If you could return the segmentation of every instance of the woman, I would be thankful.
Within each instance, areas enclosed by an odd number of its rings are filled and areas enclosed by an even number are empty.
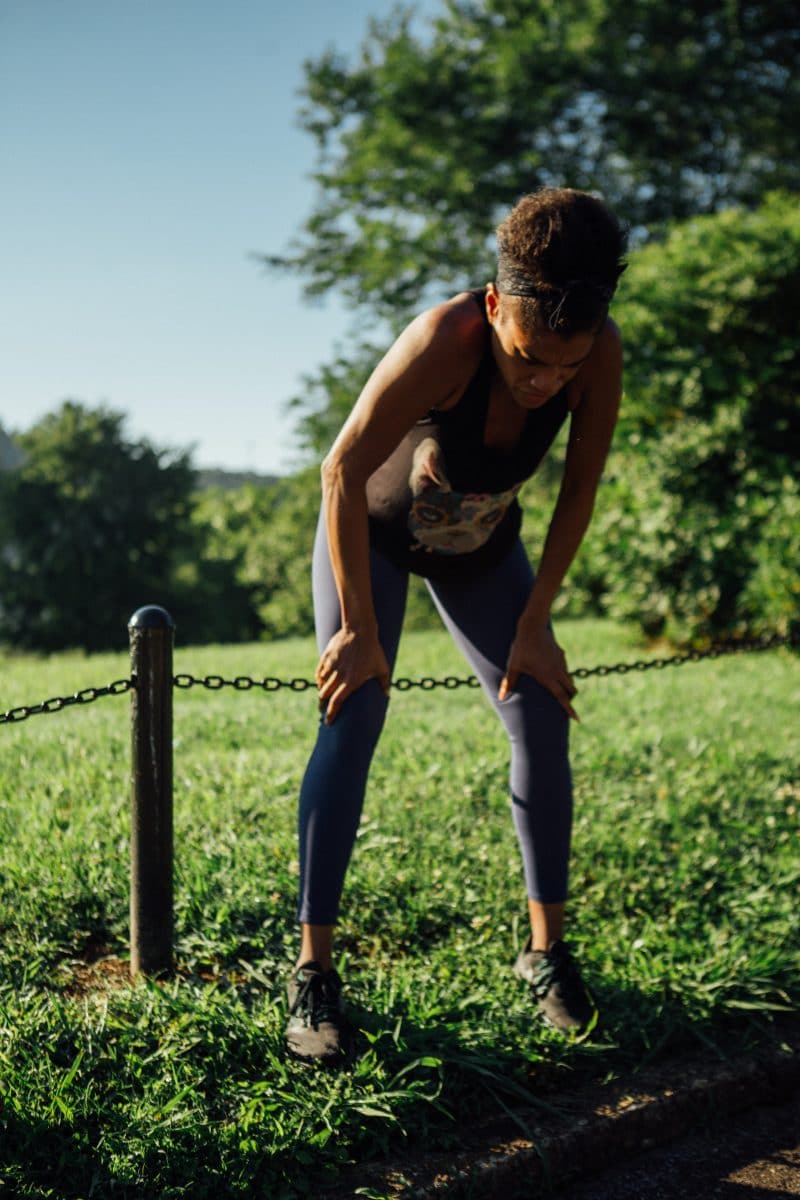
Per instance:
[[[317,633],[321,654],[316,673],[323,718],[301,790],[299,819],[301,951],[289,985],[288,1049],[299,1058],[334,1062],[350,1053],[351,1032],[344,1014],[340,979],[332,964],[332,939],[344,877],[358,825],[370,762],[383,724],[403,615],[409,570],[423,575],[438,609],[506,728],[511,744],[512,812],[524,862],[531,933],[516,963],[517,973],[530,982],[540,1013],[564,1031],[583,1029],[594,1010],[563,936],[571,819],[571,787],[567,742],[576,690],[549,622],[551,606],[586,530],[618,412],[622,372],[621,340],[607,309],[624,266],[625,237],[615,217],[595,197],[570,189],[544,189],[523,198],[499,227],[497,281],[438,305],[412,321],[374,371],[322,466],[323,509],[314,550],[313,581]],[[535,578],[520,541],[519,487],[534,471],[568,416],[570,429],[563,479]]]

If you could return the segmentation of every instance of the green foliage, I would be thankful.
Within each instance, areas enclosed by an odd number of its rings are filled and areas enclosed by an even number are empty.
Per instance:
[[[621,429],[624,435],[658,436],[691,419],[708,419],[728,403],[742,409],[743,434],[753,446],[758,467],[769,465],[773,455],[800,453],[800,428],[797,423],[800,364],[796,350],[796,324],[791,305],[800,285],[800,220],[796,195],[772,194],[751,212],[738,208],[675,225],[663,243],[639,249],[621,284],[615,306],[629,352],[626,368],[626,396]]]
[[[270,638],[310,632],[313,627],[311,595],[311,553],[319,504],[319,473],[314,467],[266,487],[248,486],[230,491],[210,489],[197,497],[194,519],[203,536],[206,552],[211,557],[228,563],[239,587],[247,593],[258,632]]]
[[[473,1125],[512,1116],[525,1123],[544,1104],[563,1105],[570,1120],[581,1089],[694,1050],[776,1048],[795,1026],[800,987],[796,838],[800,775],[795,716],[800,698],[796,663],[785,651],[581,682],[572,753],[576,799],[569,932],[601,1008],[601,1024],[585,1042],[567,1042],[533,1019],[529,991],[510,971],[527,922],[522,874],[507,797],[508,745],[483,696],[469,690],[395,693],[374,767],[344,898],[337,950],[362,1051],[353,1071],[333,1074],[290,1062],[283,1053],[284,979],[296,952],[296,797],[317,719],[314,693],[180,691],[175,698],[176,979],[128,986],[120,978],[128,937],[128,700],[121,697],[0,728],[4,766],[0,785],[0,1179],[9,1195],[69,1200],[82,1196],[289,1200],[363,1182],[364,1164],[423,1143],[431,1149],[468,1145]],[[126,657],[3,657],[4,706],[69,692],[126,674]],[[175,668],[192,674],[308,676],[316,658],[311,641],[188,649],[179,638]],[[557,628],[572,667],[643,656],[636,630],[602,622],[563,622]],[[397,670],[408,675],[464,673],[458,654],[444,632],[404,638]]]
[[[308,66],[304,124],[317,141],[319,201],[289,255],[271,260],[302,272],[312,296],[337,287],[351,305],[395,328],[430,299],[493,275],[489,235],[498,215],[524,191],[551,181],[598,190],[629,221],[665,237],[635,254],[616,308],[627,346],[627,385],[619,434],[598,499],[596,517],[557,610],[635,616],[647,632],[694,639],[745,626],[786,628],[797,617],[799,374],[794,328],[800,271],[796,198],[776,193],[754,212],[735,209],[666,228],[665,222],[741,203],[752,208],[767,187],[798,188],[798,73],[791,71],[800,37],[795,5],[718,1],[677,6],[651,0],[452,0],[421,38],[408,11],[399,9],[387,23],[372,23],[358,61],[350,65],[331,52]],[[232,640],[306,632],[311,626],[308,569],[318,502],[315,468],[270,488],[193,495],[194,477],[188,457],[124,438],[121,415],[68,403],[19,439],[28,456],[21,470],[0,475],[0,638],[18,648],[116,645],[131,609],[148,600],[166,604],[189,641]],[[325,453],[380,353],[360,332],[352,350],[304,381],[304,397],[295,401],[301,448],[317,461]],[[526,538],[535,560],[552,509],[558,473],[550,469],[526,488]],[[422,585],[413,581],[407,622],[420,627],[433,619]]]
[[[800,452],[800,366],[794,348],[793,298],[800,290],[800,221],[793,198],[775,195],[751,214],[736,210],[676,225],[662,244],[648,246],[634,255],[615,309],[626,343],[626,385],[619,426],[599,494],[593,521],[555,610],[575,616],[594,611],[637,620],[646,634],[700,640],[714,634],[771,629],[786,632],[800,609],[796,564],[800,530],[795,474]],[[558,467],[566,447],[564,438],[556,445],[549,474],[534,479],[524,492],[526,541],[534,559],[540,551],[558,485]]]
[[[685,638],[772,624],[784,632],[798,608],[795,553],[800,535],[795,477],[800,452],[800,363],[796,351],[795,301],[800,291],[800,221],[795,198],[775,195],[754,212],[732,210],[675,226],[663,244],[646,247],[636,255],[622,287],[617,312],[627,346],[626,391],[614,450],[599,497],[595,520],[575,569],[577,584],[600,599],[603,610],[618,616],[636,616],[647,631]]]
[[[770,628],[785,632],[798,613],[797,550],[800,543],[796,475],[800,452],[800,365],[796,350],[796,300],[800,292],[800,220],[795,197],[775,193],[753,212],[733,209],[674,225],[662,240],[635,252],[614,308],[626,345],[625,393],[618,430],[599,494],[594,519],[554,611],[575,616],[596,612],[638,620],[646,633],[684,640],[729,632]],[[364,366],[352,373],[341,359],[317,391],[307,390],[301,435],[307,448],[323,454],[354,399]],[[567,437],[561,437],[537,476],[523,489],[524,537],[534,563],[539,557],[558,488]],[[436,619],[415,584],[408,614],[418,628]]]
[[[646,631],[690,639],[774,622],[782,629],[796,616],[797,598],[791,565],[798,538],[793,480],[800,451],[795,319],[799,277],[797,205],[799,76],[793,70],[800,33],[795,6],[715,3],[669,6],[658,0],[453,0],[423,34],[416,34],[410,9],[372,26],[355,63],[329,52],[307,67],[305,127],[317,141],[319,201],[288,254],[270,261],[303,274],[309,296],[336,288],[353,308],[395,330],[429,301],[493,276],[490,234],[498,217],[523,191],[555,182],[597,191],[643,236],[648,232],[662,240],[635,253],[615,307],[627,346],[626,402],[592,528],[558,604],[561,611],[634,615]],[[326,451],[379,353],[362,341],[352,359],[342,357],[306,382],[297,406],[302,447],[319,457]],[[555,496],[553,472],[528,487],[526,538],[537,559]],[[427,619],[415,600],[415,620]]]
[[[716,1],[675,6],[652,0],[453,0],[422,35],[414,35],[410,9],[398,8],[389,21],[372,23],[357,61],[350,64],[332,50],[307,66],[305,127],[317,140],[319,201],[287,255],[269,260],[300,271],[311,296],[336,288],[352,305],[397,324],[419,308],[429,291],[440,296],[490,277],[494,265],[488,239],[497,217],[523,193],[543,184],[558,183],[599,191],[634,226],[648,226],[740,202],[752,205],[767,188],[800,186],[797,110],[800,82],[795,66],[800,27],[795,5]]]
[[[0,638],[18,648],[56,649],[70,645],[93,649],[122,643],[125,623],[133,609],[156,598],[169,605],[175,594],[172,587],[174,565],[191,547],[189,515],[193,475],[186,453],[156,450],[148,441],[130,442],[123,435],[124,416],[104,408],[93,410],[68,401],[17,439],[26,459],[20,468],[2,477],[3,505],[7,515],[0,566]]]
[[[198,495],[193,516],[208,557],[229,566],[228,572],[242,595],[247,594],[254,634],[267,640],[310,633],[314,626],[311,586],[311,555],[320,506],[319,470],[310,467],[267,487],[248,486],[229,491],[211,489]],[[440,623],[423,583],[417,579],[411,579],[406,612],[406,628],[421,629]],[[195,569],[198,577],[206,573],[206,560],[200,560]]]
[[[197,493],[188,455],[156,450],[147,442],[126,441],[122,414],[68,403],[18,438],[27,455],[22,470],[0,474],[0,640],[16,648],[50,651],[69,646],[92,650],[124,644],[126,619],[143,603],[160,603],[171,612],[182,640],[196,643],[244,641],[309,633],[313,628],[311,592],[311,553],[320,500],[319,471],[313,467],[268,485],[248,484],[232,491],[214,487]],[[432,606],[419,583],[410,590],[408,623],[413,629],[431,622]]]
[[[752,554],[753,568],[740,599],[741,612],[752,626],[762,625],[771,628],[789,628],[797,624],[800,612],[800,487],[796,477],[784,476],[776,487],[762,498],[762,521],[759,531],[759,537]]]
[[[124,644],[126,622],[136,607],[155,602],[168,608],[184,638],[194,641],[240,640],[256,636],[260,627],[247,586],[237,581],[231,555],[210,551],[201,525],[193,520],[195,475],[187,452],[159,450],[146,441],[131,442],[124,435],[125,415],[68,401],[17,439],[26,456],[21,469],[0,475],[0,640],[20,649],[50,651],[66,647],[95,650]]]

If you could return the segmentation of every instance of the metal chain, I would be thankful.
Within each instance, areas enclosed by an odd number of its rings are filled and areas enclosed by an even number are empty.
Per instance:
[[[664,668],[745,651],[763,651],[787,644],[794,644],[800,641],[799,636],[765,635],[765,636],[717,643],[705,650],[695,650],[667,657],[586,668],[577,668],[570,673],[576,679]],[[228,686],[241,691],[259,688],[269,692],[285,688],[300,692],[317,686],[314,681],[302,678],[286,680],[270,677],[259,680],[243,675],[229,680],[215,674],[200,678],[187,674],[179,674],[173,680],[175,687],[187,689],[197,685],[215,691]],[[450,675],[439,680],[428,676],[416,680],[401,677],[392,681],[391,686],[398,691],[406,691],[416,687],[426,691],[441,687],[450,690],[460,687],[478,688],[480,684],[475,675],[463,678]]]
[[[294,678],[288,681],[272,677],[257,680],[247,676],[238,676],[233,679],[226,679],[217,675],[211,675],[200,678],[187,674],[179,674],[174,677],[173,682],[175,687],[186,689],[196,686],[214,690],[230,687],[242,691],[258,688],[268,691],[276,691],[282,688],[300,692],[316,687],[316,682],[303,678]],[[461,686],[478,687],[480,682],[474,677],[462,678],[449,676],[440,680],[425,676],[419,680],[400,678],[392,681],[391,686],[402,692],[416,686],[428,691],[438,687],[453,689]]]
[[[705,650],[696,650],[670,656],[572,670],[571,675],[576,679],[665,668],[746,651],[765,651],[784,645],[800,645],[800,634],[785,635],[769,635],[717,643]],[[32,716],[50,714],[74,705],[84,705],[106,696],[122,694],[137,686],[134,678],[116,680],[106,687],[88,687],[68,697],[54,697],[37,704],[20,706],[0,714],[0,725],[20,722]],[[285,689],[300,692],[317,687],[313,680],[302,678],[283,680],[273,677],[260,679],[244,676],[227,679],[219,675],[199,677],[184,673],[173,676],[173,685],[181,690],[198,686],[214,691],[229,687],[239,691],[248,691],[254,688],[269,692]],[[393,680],[391,686],[401,692],[416,688],[427,691],[437,688],[452,690],[460,687],[477,688],[481,685],[475,676],[461,677],[449,675],[441,679],[426,676],[416,680],[404,677]]]
[[[70,696],[62,697],[54,697],[37,704],[19,706],[0,714],[0,725],[19,722],[36,715],[45,715],[57,712],[74,705],[84,705],[109,695],[123,694],[136,685],[131,678],[117,680],[106,686],[85,688]]]
[[[173,680],[174,686],[181,689],[188,689],[194,686],[200,686],[212,690],[219,690],[226,687],[230,687],[240,691],[247,691],[253,688],[260,688],[266,691],[276,691],[282,688],[286,688],[296,691],[303,691],[317,686],[313,681],[302,678],[296,678],[289,680],[282,680],[272,677],[267,677],[259,680],[246,676],[238,676],[233,679],[226,679],[218,675],[209,675],[201,678],[195,677],[190,674],[177,674]]]
[[[599,666],[592,668],[578,668],[570,673],[575,678],[587,678],[591,676],[606,676],[610,674],[623,674],[633,671],[644,671],[682,665],[688,662],[694,662],[747,651],[765,651],[781,645],[796,644],[800,639],[796,636],[766,635],[761,637],[739,639],[717,643],[704,650],[695,650],[662,658],[619,663],[612,666]]]

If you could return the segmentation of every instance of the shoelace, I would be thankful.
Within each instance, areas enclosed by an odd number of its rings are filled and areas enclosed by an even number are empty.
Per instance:
[[[317,1029],[319,1024],[327,1022],[335,1023],[340,1017],[339,1004],[339,987],[337,981],[324,975],[308,972],[292,1007],[292,1014],[300,1012],[307,1016],[312,1026]]]
[[[544,995],[556,981],[563,984],[574,981],[578,976],[577,968],[567,948],[563,946],[550,952],[537,963],[535,970],[534,987],[538,996]]]

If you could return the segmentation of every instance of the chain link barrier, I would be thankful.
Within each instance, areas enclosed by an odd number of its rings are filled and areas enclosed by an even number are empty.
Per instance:
[[[716,643],[704,650],[695,650],[671,656],[585,668],[577,668],[569,673],[576,679],[665,668],[746,651],[762,651],[800,642],[800,636],[782,635],[777,634]],[[188,673],[174,676],[173,684],[179,688],[203,687],[213,691],[228,687],[243,691],[260,688],[266,691],[276,691],[283,688],[298,692],[317,687],[314,681],[302,678],[286,680],[270,677],[258,680],[244,675],[228,680],[218,675],[195,677]],[[449,675],[440,679],[426,676],[416,680],[405,677],[394,679],[390,686],[400,692],[416,688],[426,691],[441,687],[449,691],[460,687],[477,688],[481,685],[475,676],[461,677]]]
[[[788,635],[775,634],[716,643],[704,650],[695,650],[669,656],[572,670],[574,680],[661,669],[738,653],[770,650],[780,646],[800,644],[800,634]],[[299,692],[317,688],[315,682],[305,678],[280,679],[272,676],[258,679],[243,675],[228,679],[218,675],[199,677],[186,673],[174,675],[173,684],[178,690],[200,687],[213,691],[229,688],[239,691],[259,689],[269,693],[284,689]],[[17,723],[31,716],[53,714],[73,705],[85,705],[107,696],[124,694],[136,686],[135,678],[117,680],[106,686],[85,688],[71,696],[54,697],[37,704],[19,706],[0,714],[0,725]],[[402,693],[417,687],[425,691],[441,688],[452,690],[462,687],[477,689],[480,685],[476,676],[462,677],[450,675],[440,679],[426,676],[416,679],[401,677],[392,681],[391,687]]]
[[[135,681],[129,678],[117,680],[106,686],[85,688],[70,696],[60,696],[51,698],[36,704],[18,706],[0,714],[0,725],[20,722],[32,716],[52,714],[74,705],[85,705],[107,696],[123,694],[131,690],[135,685]]]

